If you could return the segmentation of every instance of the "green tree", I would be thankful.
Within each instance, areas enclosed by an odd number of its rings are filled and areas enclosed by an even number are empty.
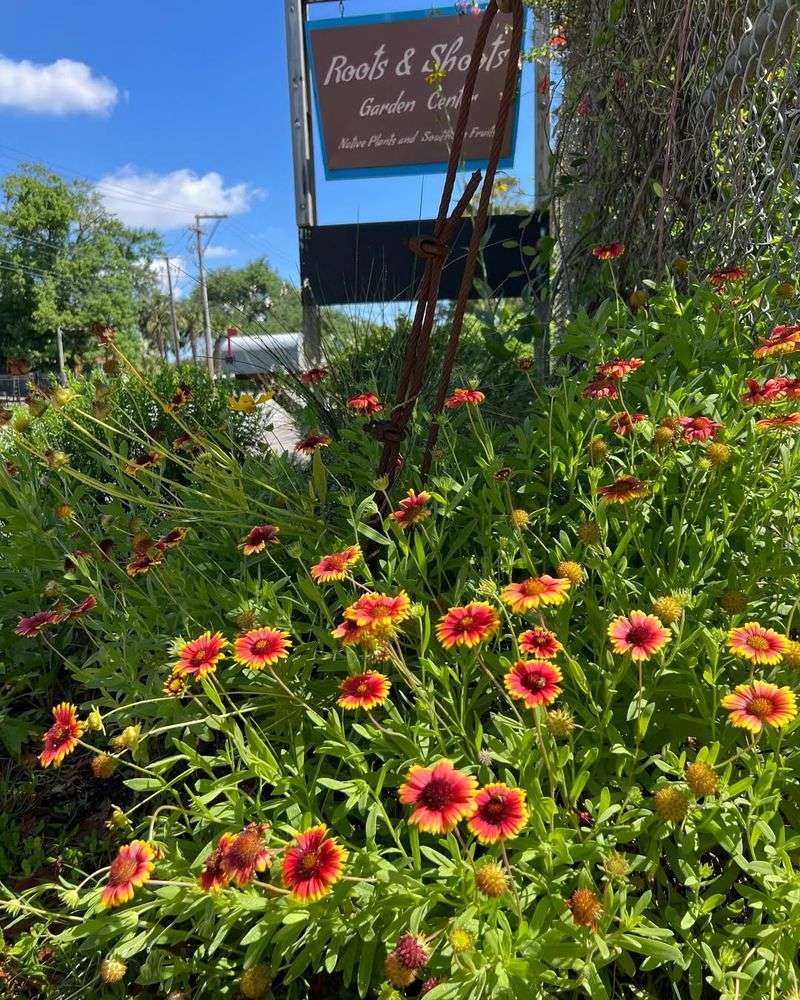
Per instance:
[[[263,259],[257,259],[240,268],[223,267],[207,272],[207,285],[211,325],[215,340],[215,356],[219,353],[226,329],[232,325],[242,333],[254,335],[302,330],[302,312],[298,290],[283,280]],[[199,285],[195,285],[185,302],[183,312],[186,319],[199,320],[199,324],[192,323],[192,329],[202,331],[202,315]]]
[[[112,324],[121,337],[131,342],[138,339],[143,302],[152,296],[158,282],[151,261],[163,252],[158,234],[128,228],[104,209],[97,194],[85,180],[68,182],[39,165],[26,165],[3,180],[0,212],[0,361],[24,357],[34,367],[51,368],[55,367],[57,328],[62,328],[67,362],[78,362],[91,345],[93,323]]]

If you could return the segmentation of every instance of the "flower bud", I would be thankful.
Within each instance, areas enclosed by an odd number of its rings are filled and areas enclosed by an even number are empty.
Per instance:
[[[239,988],[243,996],[249,1000],[258,1000],[265,995],[271,981],[270,971],[268,967],[264,965],[257,965],[242,972],[239,982]]]
[[[100,979],[107,984],[114,984],[120,982],[123,978],[127,970],[126,964],[114,958],[104,958],[100,964],[99,971]]]

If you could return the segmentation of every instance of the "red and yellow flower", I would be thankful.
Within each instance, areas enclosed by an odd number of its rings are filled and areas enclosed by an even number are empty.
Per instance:
[[[330,436],[316,432],[312,432],[300,440],[295,445],[295,450],[299,453],[310,456],[321,448],[329,446],[332,440]]]
[[[110,867],[108,882],[101,895],[101,904],[107,908],[112,908],[132,900],[135,890],[150,880],[154,868],[156,853],[152,845],[145,841],[135,840],[121,847]]]
[[[328,377],[328,372],[326,368],[313,368],[301,374],[300,379],[303,384],[307,386],[315,385],[320,383]]]
[[[344,611],[344,621],[332,632],[333,636],[342,640],[345,645],[358,644],[373,650],[395,637],[397,625],[409,617],[411,610],[411,601],[404,591],[393,597],[375,592],[369,592],[364,594]]]
[[[762,430],[776,430],[780,431],[787,430],[796,430],[800,428],[800,412],[796,412],[775,417],[761,419],[756,422],[757,429]]]
[[[268,825],[264,823],[250,823],[236,836],[228,835],[224,844],[220,840],[221,854],[219,866],[226,878],[242,888],[251,882],[256,872],[262,872],[271,865],[272,856],[265,839]]]
[[[647,660],[665,646],[671,640],[671,633],[664,628],[659,618],[634,609],[628,616],[620,616],[612,621],[608,629],[608,633],[614,652],[620,654],[629,653],[633,660],[640,661]]]
[[[173,653],[179,658],[172,669],[175,674],[193,676],[200,679],[210,672],[214,671],[218,662],[223,658],[228,642],[219,632],[213,633],[207,631],[196,638],[191,640],[178,640],[173,646]]]
[[[410,613],[411,603],[407,594],[402,590],[397,596],[391,596],[375,592],[369,592],[363,595],[345,610],[344,614],[346,618],[355,622],[358,627],[378,630],[387,625],[395,625],[407,619]]]
[[[166,550],[180,545],[185,539],[188,533],[189,529],[184,527],[177,527],[162,535],[155,543],[155,548],[162,552]]]
[[[500,593],[500,599],[516,613],[523,613],[544,605],[560,605],[565,601],[571,585],[569,580],[565,578],[557,578],[546,574],[536,578],[530,578],[521,582],[508,584]]]
[[[51,765],[59,767],[65,757],[73,752],[77,746],[87,724],[78,720],[77,709],[74,705],[64,702],[52,708],[53,724],[43,735],[43,749],[39,757],[40,764],[45,768]]]
[[[625,244],[618,241],[596,246],[592,248],[592,256],[599,260],[608,261],[619,258],[625,252]]]
[[[50,611],[40,611],[26,617],[22,617],[15,628],[15,633],[20,636],[28,638],[33,638],[39,635],[46,627],[55,622],[56,616],[54,612]]]
[[[441,760],[430,767],[414,766],[408,771],[405,782],[399,788],[399,799],[402,804],[415,806],[408,820],[422,831],[440,835],[452,831],[461,819],[472,815],[477,807],[475,802],[477,783],[474,778],[455,769],[449,760]]]
[[[644,362],[641,358],[633,358],[627,359],[617,358],[609,362],[603,363],[596,366],[596,375],[601,378],[612,380],[621,380],[625,378],[630,374],[643,366]]]
[[[800,349],[800,324],[775,326],[769,335],[761,341],[760,345],[753,351],[754,357],[759,358],[781,353],[792,353]]]
[[[527,823],[528,815],[524,792],[519,789],[513,789],[502,783],[494,783],[486,786],[479,790],[475,799],[476,810],[467,821],[467,826],[481,843],[494,843],[516,837]]]
[[[311,567],[310,572],[312,577],[319,582],[329,582],[345,580],[348,570],[358,563],[362,555],[360,546],[352,545],[340,552],[324,556],[318,563]]]
[[[561,670],[553,664],[543,660],[524,661],[520,659],[504,678],[506,688],[512,698],[522,700],[528,708],[533,708],[551,704],[562,693],[559,684],[562,680]]]
[[[412,489],[408,489],[406,497],[399,502],[399,510],[394,511],[388,516],[397,524],[404,529],[421,522],[428,518],[432,513],[428,506],[431,499],[431,494],[425,491],[417,493]]]
[[[788,639],[771,629],[765,628],[756,622],[749,622],[742,626],[731,629],[727,637],[727,646],[733,654],[747,659],[756,664],[772,665],[780,662],[784,654],[791,647]]]
[[[146,552],[137,553],[133,559],[126,564],[126,571],[129,576],[134,577],[148,573],[151,569],[163,562],[163,551],[159,550],[152,553]]]
[[[689,442],[700,441],[706,441],[715,437],[718,430],[722,428],[722,424],[704,416],[690,417],[684,416],[677,418],[676,423],[679,428],[684,439]]]
[[[225,833],[220,837],[217,848],[206,858],[203,870],[199,877],[199,883],[204,892],[210,892],[221,889],[229,883],[229,877],[223,867],[222,863],[225,852],[235,838],[235,834]]]
[[[456,645],[463,645],[470,648],[487,639],[495,632],[499,624],[498,614],[492,606],[484,602],[473,602],[467,605],[450,608],[446,614],[441,617],[436,627],[436,633],[439,640],[444,647],[449,649]]]
[[[762,386],[757,380],[750,378],[745,380],[749,390],[740,396],[741,402],[746,405],[767,405],[782,402],[787,396],[787,389],[794,389],[794,384],[797,380],[784,377],[766,379]]]
[[[328,893],[334,884],[342,878],[346,854],[335,838],[329,837],[326,826],[319,825],[297,835],[292,845],[286,849],[282,867],[282,879],[284,886],[290,890],[296,900],[310,902],[318,900]]]
[[[626,504],[649,495],[649,484],[633,476],[621,476],[614,483],[598,488],[598,494],[603,501],[608,504]]]
[[[384,406],[376,394],[369,392],[350,397],[347,401],[346,405],[348,409],[360,414],[369,416],[382,411]]]
[[[636,413],[631,413],[627,411],[622,411],[612,415],[608,422],[609,428],[615,433],[621,436],[626,436],[632,433],[636,424],[643,422],[646,418],[646,414]]]
[[[376,671],[368,671],[361,674],[348,677],[341,682],[340,693],[337,703],[340,707],[351,710],[360,708],[368,711],[384,703],[387,699],[391,683],[385,675]]]
[[[255,671],[261,670],[267,666],[271,666],[289,655],[292,642],[287,632],[267,627],[263,627],[250,630],[235,639],[233,646],[233,657],[236,662]]]
[[[537,659],[547,660],[554,658],[563,647],[561,643],[552,631],[543,627],[536,627],[525,631],[519,636],[518,641],[520,651]]]
[[[164,455],[156,451],[152,451],[141,456],[128,460],[125,466],[125,472],[131,476],[135,476],[140,472],[147,469],[151,469],[159,465],[164,459]]]
[[[280,529],[272,525],[266,524],[253,527],[238,545],[239,550],[245,555],[250,555],[260,553],[265,549],[267,545],[278,544],[278,537]]]
[[[746,272],[743,268],[736,266],[730,266],[717,269],[709,274],[708,279],[711,284],[718,288],[730,283],[742,280],[746,276]]]
[[[596,377],[586,385],[583,391],[583,398],[588,399],[602,398],[615,399],[619,398],[619,390],[614,378]]]
[[[797,711],[795,694],[787,687],[780,687],[771,683],[757,680],[750,683],[737,686],[734,691],[723,698],[720,704],[730,712],[730,721],[732,725],[747,729],[755,734],[760,733],[764,726],[781,727],[792,721],[797,715]]]
[[[457,388],[445,402],[445,408],[452,409],[465,405],[481,405],[485,400],[485,394],[477,388]]]
[[[165,408],[168,412],[172,412],[182,408],[192,399],[192,394],[191,387],[185,383],[181,383],[176,389],[170,401]]]

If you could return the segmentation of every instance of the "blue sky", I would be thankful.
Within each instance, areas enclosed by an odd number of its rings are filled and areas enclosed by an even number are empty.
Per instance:
[[[21,160],[41,161],[67,177],[83,176],[97,182],[108,206],[131,224],[161,228],[185,288],[195,274],[186,228],[195,210],[230,211],[231,219],[221,224],[214,237],[208,266],[237,265],[262,255],[285,277],[296,282],[298,273],[290,139],[283,0],[242,0],[227,4],[179,0],[99,3],[95,0],[4,0],[0,17],[0,175],[14,170]],[[412,218],[435,213],[442,175],[325,182],[318,159],[317,174],[320,223]],[[514,173],[530,192],[532,171],[532,71],[526,64]],[[421,0],[344,0],[347,16],[424,8]],[[313,17],[338,16],[338,0],[311,5]],[[453,4],[432,0],[432,6],[449,11]]]

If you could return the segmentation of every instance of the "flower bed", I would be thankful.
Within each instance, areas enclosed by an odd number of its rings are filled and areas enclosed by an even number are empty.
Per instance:
[[[24,411],[5,438],[0,517],[8,544],[0,571],[7,706],[20,751],[9,831],[34,823],[39,849],[21,842],[5,859],[6,973],[23,995],[46,983],[52,997],[121,995],[195,997],[418,996],[459,998],[785,995],[795,987],[800,807],[795,692],[798,686],[798,380],[789,369],[800,335],[768,284],[738,278],[697,284],[688,297],[666,285],[633,315],[615,300],[576,320],[560,348],[566,360],[546,390],[530,381],[526,409],[508,414],[488,384],[456,386],[444,416],[431,480],[423,485],[413,472],[426,421],[414,426],[391,515],[376,520],[375,444],[360,428],[382,403],[371,386],[351,386],[348,423],[337,440],[311,426],[300,444],[309,464],[252,455],[227,443],[249,411],[237,399],[213,428],[196,421],[189,387],[177,398],[152,389],[152,403],[181,433],[94,414],[82,395],[62,397],[57,450]],[[44,741],[31,775],[28,733]],[[304,386],[325,386],[324,371]]]

